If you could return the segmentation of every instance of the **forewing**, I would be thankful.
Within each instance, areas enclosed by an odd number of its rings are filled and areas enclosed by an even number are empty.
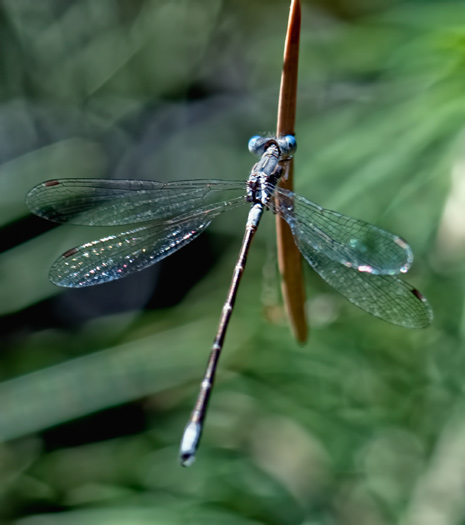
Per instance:
[[[430,325],[433,319],[432,308],[425,297],[408,283],[396,277],[389,275],[374,275],[344,266],[326,257],[320,253],[314,252],[312,256],[304,255],[307,261],[324,280],[352,303],[369,313],[386,321],[409,328],[424,328]]]
[[[216,216],[227,210],[243,205],[244,201],[241,197],[213,207],[205,207],[161,224],[147,224],[133,230],[110,236],[85,244],[67,251],[52,265],[50,272],[50,280],[57,285],[67,287],[84,287],[103,283],[118,279],[146,268],[170,255],[190,242],[205,230],[205,229]]]
[[[47,181],[32,188],[26,198],[27,205],[34,214],[55,222],[94,226],[106,226],[136,223],[154,220],[166,220],[222,199],[227,200],[245,193],[245,183],[234,181],[202,180],[167,182],[109,179],[87,179],[60,179]]]
[[[285,219],[290,226],[297,244],[303,255],[311,257],[315,250],[333,261],[363,273],[386,275],[393,275],[407,272],[413,261],[413,255],[410,246],[400,237],[366,222],[325,209],[310,201],[285,189],[277,188],[276,193],[277,203],[272,203],[272,209]]]

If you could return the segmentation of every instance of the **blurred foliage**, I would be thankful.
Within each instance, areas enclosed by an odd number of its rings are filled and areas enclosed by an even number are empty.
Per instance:
[[[253,162],[245,146],[250,135],[274,129],[288,2],[201,0],[4,0],[0,5],[0,215],[3,252],[0,258],[1,365],[0,370],[0,522],[20,524],[280,524],[458,524],[464,522],[465,459],[464,340],[465,179],[464,146],[465,89],[465,4],[457,1],[305,2],[303,8],[297,131],[296,182],[298,192],[325,206],[371,221],[408,239],[417,258],[408,278],[429,298],[437,316],[431,329],[411,332],[382,322],[354,308],[308,271],[309,344],[300,348],[291,338],[280,301],[271,216],[264,220],[252,250],[228,336],[197,462],[189,469],[180,469],[177,457],[179,438],[194,402],[242,235],[244,212],[220,218],[197,241],[153,268],[129,278],[93,289],[61,290],[48,283],[47,270],[58,255],[75,244],[97,238],[106,230],[51,225],[29,215],[23,200],[29,187],[53,177],[120,177],[170,180],[202,177],[244,179]]]

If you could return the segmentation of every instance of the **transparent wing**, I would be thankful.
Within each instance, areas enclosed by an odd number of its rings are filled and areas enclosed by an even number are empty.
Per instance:
[[[332,260],[317,252],[310,255],[310,251],[306,250],[304,257],[317,273],[330,285],[355,305],[369,313],[386,321],[409,328],[424,328],[430,325],[433,319],[432,308],[425,297],[408,283],[396,277],[389,275],[374,275],[344,266]]]
[[[156,220],[166,220],[222,199],[226,200],[241,195],[245,195],[246,187],[245,182],[235,181],[201,180],[166,182],[127,180],[85,179],[57,179],[42,183],[31,189],[26,198],[26,203],[34,214],[55,222],[94,226],[104,226],[128,224]]]
[[[269,206],[284,219],[290,226],[300,250],[305,257],[311,258],[316,250],[329,259],[350,268],[355,268],[359,272],[371,274],[392,275],[407,272],[413,261],[413,254],[409,245],[400,237],[361,220],[345,216],[339,213],[325,209],[310,201],[300,196],[282,188],[276,188],[278,203],[272,202]]]
[[[118,279],[146,268],[170,255],[190,242],[200,234],[210,223],[214,218],[225,211],[235,208],[244,204],[245,200],[241,197],[212,206],[207,206],[160,224],[147,224],[133,230],[110,236],[85,244],[67,251],[52,265],[50,272],[50,280],[57,285],[67,287],[84,287],[103,283]]]

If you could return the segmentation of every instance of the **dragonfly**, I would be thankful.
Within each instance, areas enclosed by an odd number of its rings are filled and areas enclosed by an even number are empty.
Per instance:
[[[33,214],[55,222],[92,226],[116,226],[133,224],[137,227],[69,249],[58,258],[50,269],[49,279],[58,286],[77,288],[109,282],[149,267],[180,249],[201,234],[216,217],[225,212],[246,205],[250,205],[242,244],[196,403],[185,429],[180,445],[180,462],[185,467],[193,462],[200,442],[218,363],[251,243],[265,209],[287,221],[296,245],[310,266],[331,286],[352,303],[367,312],[388,322],[410,328],[426,328],[433,320],[433,311],[427,300],[417,289],[398,277],[409,270],[413,261],[412,250],[405,240],[372,224],[324,208],[297,194],[279,186],[279,181],[285,171],[285,163],[293,157],[298,145],[293,135],[278,137],[256,135],[248,143],[249,151],[259,157],[246,181],[214,180],[207,179],[166,182],[141,180],[66,178],[46,181],[32,188],[25,199]]]

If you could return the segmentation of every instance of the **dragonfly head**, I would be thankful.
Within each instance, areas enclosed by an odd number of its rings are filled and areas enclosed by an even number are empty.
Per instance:
[[[272,143],[278,146],[281,157],[288,158],[292,156],[296,150],[297,145],[295,137],[292,135],[286,135],[279,138],[271,136],[264,136],[256,135],[249,140],[248,147],[249,151],[256,156],[261,157]]]

